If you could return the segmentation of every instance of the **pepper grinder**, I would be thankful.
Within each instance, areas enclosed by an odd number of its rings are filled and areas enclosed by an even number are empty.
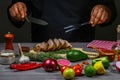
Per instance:
[[[14,36],[14,35],[9,32],[8,33],[4,35],[5,41],[6,41],[5,50],[14,50],[12,42],[13,42]]]
[[[5,49],[1,51],[0,52],[0,64],[10,64],[15,62],[16,61],[15,56],[15,54],[12,42],[14,38],[14,35],[9,32],[8,33],[4,35],[5,43],[6,41],[5,48]]]

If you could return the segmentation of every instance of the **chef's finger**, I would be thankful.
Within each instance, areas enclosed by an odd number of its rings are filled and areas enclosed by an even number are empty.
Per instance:
[[[22,14],[22,16],[20,17],[24,18],[25,18],[25,17],[27,14],[27,9],[25,4],[24,3],[21,7],[23,11],[21,12]]]
[[[21,15],[19,11],[19,6],[17,6],[16,8],[15,6],[16,14],[16,19],[17,17],[20,21],[21,18],[20,17]]]
[[[9,12],[13,20],[14,18],[15,22],[17,20],[18,22],[20,15],[21,14],[19,14],[17,5],[13,5],[9,10]]]
[[[98,22],[102,20],[101,19],[102,15],[104,15],[104,10],[101,8],[100,8],[97,10],[98,12],[95,18],[93,25],[94,26],[100,23]]]
[[[10,8],[9,11],[11,17],[14,18],[16,15],[15,9],[14,11],[13,8]]]
[[[103,21],[99,20],[98,24],[102,24],[102,22]]]
[[[107,22],[108,18],[108,13],[105,11],[104,10],[102,17],[101,15],[101,19],[102,23],[103,23]]]
[[[20,18],[21,20],[25,17],[24,13],[25,15],[25,11],[22,5],[19,5],[18,8],[18,10],[20,14]]]
[[[97,23],[100,24],[107,22],[108,18],[108,13],[105,11],[104,11],[99,22]]]
[[[23,7],[24,12],[23,10],[24,13],[23,14],[25,15],[21,16],[22,17],[22,21],[26,20],[25,19],[25,16],[27,16],[27,9],[25,5]]]
[[[95,19],[95,18],[97,15],[98,11],[95,9],[98,9],[98,7],[95,8],[94,7],[91,13],[91,15],[90,22],[92,26],[93,26]]]

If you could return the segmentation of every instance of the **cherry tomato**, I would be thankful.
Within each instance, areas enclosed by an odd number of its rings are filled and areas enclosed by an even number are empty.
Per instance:
[[[68,68],[70,67],[66,65],[65,66],[61,66],[60,69],[60,70],[63,75],[63,71]]]
[[[118,61],[120,61],[120,53],[118,56]]]
[[[83,66],[78,64],[76,64],[72,66],[72,68],[75,72],[75,76],[80,76],[82,72],[83,68]]]

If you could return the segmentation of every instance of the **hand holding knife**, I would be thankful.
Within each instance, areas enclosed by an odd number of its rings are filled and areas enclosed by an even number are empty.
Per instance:
[[[27,22],[32,23],[33,23],[45,26],[45,25],[49,25],[48,24],[46,21],[32,17],[27,15],[27,8],[26,4],[25,4],[22,2],[18,2],[9,8],[9,12],[11,17],[14,21],[24,21],[26,19]]]

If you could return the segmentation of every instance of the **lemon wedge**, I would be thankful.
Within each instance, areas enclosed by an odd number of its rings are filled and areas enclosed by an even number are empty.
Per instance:
[[[96,71],[96,73],[102,75],[106,73],[106,71],[103,65],[102,61],[99,61],[95,63],[94,66],[93,66]]]

